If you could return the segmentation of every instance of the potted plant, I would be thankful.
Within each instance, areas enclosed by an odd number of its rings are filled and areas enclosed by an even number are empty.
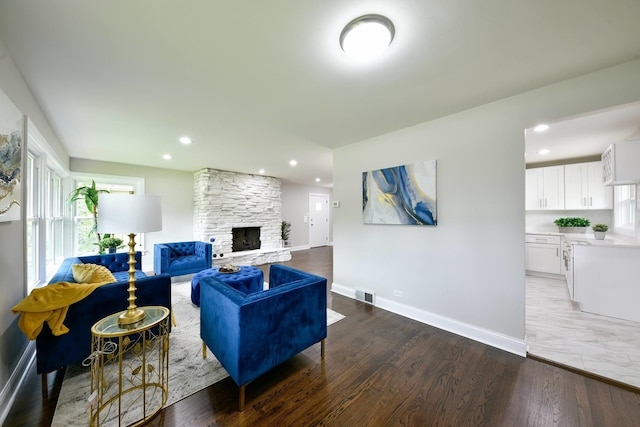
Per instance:
[[[586,233],[586,228],[590,225],[590,221],[588,219],[576,217],[567,217],[565,218],[559,218],[554,221],[554,224],[558,226],[560,233]]]
[[[604,240],[605,238],[606,233],[608,230],[608,225],[606,224],[596,224],[591,227],[594,232],[595,239],[600,240]]]
[[[115,253],[117,249],[124,247],[122,238],[113,237],[109,234],[105,234],[101,240],[97,244],[99,247],[99,254],[103,254],[107,249],[109,253]]]
[[[97,237],[97,244],[100,248],[101,235],[97,231],[97,216],[98,198],[100,193],[109,193],[109,191],[102,189],[98,190],[94,180],[92,180],[92,186],[84,186],[77,188],[69,194],[69,205],[79,200],[83,200],[88,210],[93,215],[93,225],[88,234],[90,237],[94,232]]]
[[[284,247],[288,247],[290,243],[289,240],[291,227],[291,223],[283,220],[281,223],[281,237],[283,244]]]

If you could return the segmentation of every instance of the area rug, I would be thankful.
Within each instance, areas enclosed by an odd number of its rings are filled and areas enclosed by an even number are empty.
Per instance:
[[[199,308],[193,305],[190,300],[190,294],[191,290],[190,281],[173,283],[172,288],[172,302],[176,325],[172,327],[170,338],[169,365],[169,394],[166,406],[170,405],[227,377],[227,373],[212,353],[208,350],[206,360],[202,356],[202,342],[200,338],[200,315]],[[90,369],[79,364],[67,367],[52,423],[53,426],[88,426],[90,413],[87,401],[90,394]],[[327,324],[330,325],[344,318],[343,314],[327,309]],[[117,420],[112,425],[117,425]]]

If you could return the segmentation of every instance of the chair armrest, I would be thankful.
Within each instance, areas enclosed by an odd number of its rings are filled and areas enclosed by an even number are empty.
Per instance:
[[[240,306],[243,299],[243,294],[213,277],[209,276],[203,278],[200,282],[200,334],[202,339],[215,355],[235,382],[240,386],[238,364],[240,329]]]
[[[211,268],[212,262],[212,244],[207,242],[195,241],[195,253],[198,257],[202,257],[206,259],[207,263],[207,268]]]
[[[168,246],[163,244],[154,244],[154,271],[156,274],[160,274],[168,272],[169,264],[169,258],[170,250]]]

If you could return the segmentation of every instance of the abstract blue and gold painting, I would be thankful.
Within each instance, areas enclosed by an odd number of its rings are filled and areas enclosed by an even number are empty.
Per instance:
[[[436,200],[436,161],[432,160],[371,171],[363,172],[362,177],[363,207],[363,223],[368,224],[437,225]]]

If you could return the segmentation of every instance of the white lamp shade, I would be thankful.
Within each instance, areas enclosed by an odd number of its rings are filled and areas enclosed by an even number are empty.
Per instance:
[[[120,194],[103,193],[99,195],[98,206],[98,225],[97,230],[99,233],[134,234],[146,232],[158,231],[162,230],[162,221],[161,200],[160,196],[144,195]]]

